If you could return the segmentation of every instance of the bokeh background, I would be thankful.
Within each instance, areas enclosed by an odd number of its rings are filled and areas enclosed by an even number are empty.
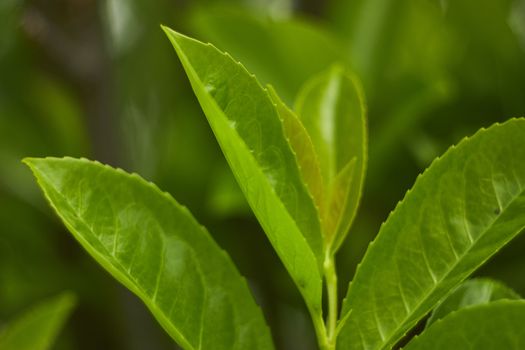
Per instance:
[[[210,41],[239,60],[264,83],[272,83],[287,103],[292,104],[299,87],[312,75],[328,68],[334,61],[346,64],[358,74],[365,88],[369,112],[370,157],[364,197],[356,223],[338,258],[341,288],[344,292],[357,264],[380,225],[424,168],[451,145],[482,127],[514,117],[525,116],[525,0],[239,0],[235,1],[203,0],[0,0],[0,324],[46,297],[69,289],[78,295],[79,303],[55,349],[177,349],[141,304],[83,252],[48,207],[21,159],[27,156],[84,156],[135,172],[156,183],[190,208],[199,221],[206,225],[220,245],[228,251],[248,281],[264,311],[279,349],[315,349],[314,335],[303,302],[242,197],[200,109],[171,45],[159,27],[161,23],[204,41]],[[501,279],[520,293],[525,294],[525,238],[519,238],[502,251],[477,274]]]

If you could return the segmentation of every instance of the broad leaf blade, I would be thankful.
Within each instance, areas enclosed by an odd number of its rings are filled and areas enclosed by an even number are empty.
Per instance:
[[[317,315],[321,313],[322,280],[320,276],[323,243],[318,215],[312,199],[303,181],[294,155],[285,137],[281,120],[268,94],[250,74],[237,62],[211,45],[207,45],[166,28],[164,28],[180,59],[196,94],[227,160],[250,205],[282,261],[302,293],[311,312]]]
[[[438,305],[426,323],[427,328],[436,321],[445,317],[450,313],[466,307],[480,304],[484,304],[502,299],[520,299],[521,297],[509,287],[498,281],[486,278],[479,278],[466,281],[459,286]]]
[[[185,349],[272,349],[272,342],[262,314],[251,296],[248,288],[228,256],[216,244],[204,228],[198,224],[186,208],[177,203],[173,198],[138,176],[94,162],[69,158],[26,159],[50,203],[74,236],[95,259],[118,280],[140,297],[167,332]]]
[[[55,340],[70,314],[75,304],[75,297],[69,293],[65,293],[50,300],[41,303],[22,315],[6,327],[0,334],[0,349],[5,350],[45,350],[51,348]]]
[[[455,350],[472,349],[495,350],[520,350],[525,348],[525,304],[524,300],[502,300],[489,303],[465,308],[451,314],[443,319],[438,321],[413,340],[403,349],[408,350],[439,350],[444,349]]]
[[[321,164],[321,171],[327,191],[343,191],[346,198],[344,208],[337,218],[335,223],[324,217],[324,226],[326,233],[333,242],[333,249],[336,250],[342,243],[355,217],[362,192],[367,160],[367,144],[366,113],[363,93],[359,84],[354,77],[339,66],[334,66],[331,70],[314,78],[305,85],[298,96],[296,104],[296,111],[311,137]],[[340,188],[341,179],[335,180],[355,158],[354,171],[344,173],[353,179],[348,180],[349,187],[345,189]],[[326,207],[331,208],[329,202]],[[338,189],[332,189],[333,185]]]
[[[343,307],[342,318],[351,312],[339,335],[338,344],[341,349],[386,349],[392,346],[445,296],[453,288],[520,232],[525,226],[525,119],[515,119],[480,132],[452,148],[441,158],[435,161],[424,174],[420,176],[413,187],[383,225],[376,239],[369,248],[350,286]]]

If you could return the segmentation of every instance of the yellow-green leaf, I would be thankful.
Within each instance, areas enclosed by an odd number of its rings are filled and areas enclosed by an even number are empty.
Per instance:
[[[282,121],[285,134],[296,157],[301,175],[313,198],[319,212],[323,212],[324,202],[324,191],[319,161],[309,134],[293,111],[286,106],[272,86],[268,85],[268,92],[277,110]]]
[[[226,350],[263,349],[273,349],[271,338],[262,313],[254,301],[247,285],[226,253],[218,247],[206,230],[195,220],[189,211],[178,203],[169,195],[136,175],[131,175],[121,170],[83,159],[63,158],[52,158],[38,159],[33,158],[25,160],[33,172],[47,199],[72,234],[96,261],[141,299],[170,336],[185,349],[222,349]]]
[[[325,190],[329,193],[341,192],[346,198],[340,212],[334,213],[330,211],[323,216],[323,227],[334,252],[341,245],[355,217],[361,196],[363,187],[367,160],[367,140],[366,111],[363,92],[357,79],[340,66],[336,65],[328,71],[313,78],[305,84],[298,96],[295,109],[311,138],[319,159]],[[342,182],[341,176],[352,178]],[[329,197],[339,199],[340,193]],[[325,208],[332,208],[333,204],[327,203]],[[349,165],[354,159],[356,164]],[[349,172],[348,167],[355,168]],[[348,187],[340,186],[347,183]]]
[[[211,127],[234,174],[251,207],[280,258],[300,290],[316,323],[316,329],[320,329],[322,302],[322,281],[320,272],[323,258],[323,241],[318,214],[311,195],[302,178],[296,157],[287,139],[280,116],[268,93],[246,69],[227,54],[220,51],[210,44],[205,44],[164,27],[189,78],[191,84]]]

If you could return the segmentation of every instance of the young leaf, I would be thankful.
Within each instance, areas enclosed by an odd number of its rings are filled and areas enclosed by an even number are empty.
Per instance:
[[[324,198],[324,191],[319,161],[311,139],[308,133],[294,112],[286,106],[272,86],[267,86],[270,97],[275,105],[283,124],[284,132],[296,157],[302,178],[314,200],[314,202],[319,211],[323,212]]]
[[[323,226],[325,233],[332,245],[334,252],[342,244],[356,214],[363,187],[367,158],[367,144],[366,113],[363,94],[359,84],[354,77],[339,66],[335,66],[329,71],[314,78],[305,85],[299,94],[296,103],[296,111],[311,137],[320,162],[321,170],[327,192],[335,194],[327,197],[338,201],[343,198],[344,202],[337,204],[327,203],[323,215]],[[337,208],[341,211],[334,213],[333,208]]]
[[[520,350],[525,348],[525,305],[525,300],[501,300],[486,304],[478,305],[462,309],[438,321],[414,339],[403,349],[408,350],[436,350],[446,349],[455,350],[472,349],[495,350]]]
[[[294,154],[285,136],[281,119],[268,93],[244,67],[210,44],[205,44],[164,27],[180,59],[200,103],[230,166],[251,207],[282,261],[299,288],[314,318],[319,319],[321,308],[322,279],[320,274],[323,244],[318,214],[310,194],[303,180]]]
[[[442,301],[440,303],[432,313],[426,324],[427,328],[436,321],[443,318],[447,315],[452,312],[466,307],[480,304],[484,304],[501,299],[519,299],[521,298],[515,291],[500,282],[486,278],[478,278],[464,282]]]
[[[177,203],[171,196],[136,175],[83,159],[62,158],[25,159],[35,175],[49,202],[76,239],[95,259],[119,281],[141,298],[166,331],[185,349],[273,349],[272,341],[261,312],[253,300],[246,284],[227,255],[216,244],[204,228],[198,224],[186,208]]]
[[[453,288],[520,232],[525,226],[525,119],[514,119],[482,131],[446,152],[443,157],[434,161],[427,171],[417,179],[416,183],[382,226],[376,239],[370,246],[349,288],[343,307],[341,318],[347,320],[340,328],[338,343],[339,349],[389,349]]]
[[[7,326],[0,334],[0,349],[5,350],[43,350],[50,349],[63,326],[70,314],[75,304],[75,297],[69,293],[64,293],[60,295],[37,305]]]

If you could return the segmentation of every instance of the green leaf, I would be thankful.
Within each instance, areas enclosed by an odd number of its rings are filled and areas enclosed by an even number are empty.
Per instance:
[[[164,27],[180,59],[200,103],[230,166],[253,211],[257,217],[273,246],[300,290],[312,314],[318,319],[321,313],[322,289],[321,269],[323,244],[318,214],[311,196],[303,180],[293,151],[287,140],[279,114],[268,93],[243,66],[210,44],[205,44]]]
[[[427,328],[436,321],[443,318],[452,312],[466,307],[480,304],[484,304],[502,299],[521,299],[521,297],[513,290],[501,282],[486,278],[479,278],[466,281],[459,286],[442,301],[432,313],[426,324]]]
[[[348,62],[348,56],[344,46],[333,34],[314,21],[309,21],[305,18],[277,18],[252,11],[244,10],[239,7],[221,5],[213,5],[192,9],[189,19],[189,24],[196,37],[212,42],[219,47],[228,52],[238,60],[264,84],[271,83],[276,89],[285,103],[290,104],[305,81],[313,75],[318,73],[335,62]]]
[[[438,321],[414,339],[403,349],[408,350],[419,350],[446,349],[455,350],[472,349],[495,350],[520,350],[525,348],[525,305],[525,300],[501,300],[486,304],[478,305],[462,309]]]
[[[109,272],[143,301],[166,331],[185,349],[272,349],[272,342],[262,314],[250,294],[249,289],[226,253],[219,248],[205,229],[195,220],[187,209],[179,204],[169,195],[136,175],[83,159],[62,158],[25,159],[32,170],[51,205],[80,244]]]
[[[307,131],[293,111],[286,106],[272,86],[268,85],[268,90],[270,97],[275,105],[281,119],[283,126],[284,132],[296,157],[302,178],[313,198],[318,211],[323,212],[324,198],[324,193],[323,182],[318,158],[311,139]]]
[[[444,297],[451,290],[521,231],[525,226],[525,119],[515,119],[480,131],[471,138],[462,141],[457,147],[453,147],[433,163],[426,172],[417,179],[416,183],[382,226],[376,239],[370,246],[350,286],[343,306],[341,318],[346,320],[340,331],[338,343],[340,349],[386,349],[391,347]]]
[[[0,349],[5,350],[43,350],[50,349],[63,326],[70,314],[76,302],[74,296],[69,293],[65,293],[46,301],[42,302],[23,314],[7,326],[0,334]]]
[[[326,210],[322,216],[323,228],[325,233],[333,243],[333,250],[337,250],[342,243],[355,217],[361,196],[365,175],[367,159],[367,141],[366,112],[363,93],[357,79],[341,67],[336,65],[326,72],[310,80],[303,88],[299,94],[296,103],[296,111],[311,137],[319,159],[328,202],[325,206]],[[345,200],[340,203],[330,203],[334,201],[340,201]],[[338,208],[339,212],[334,212],[334,208]]]

